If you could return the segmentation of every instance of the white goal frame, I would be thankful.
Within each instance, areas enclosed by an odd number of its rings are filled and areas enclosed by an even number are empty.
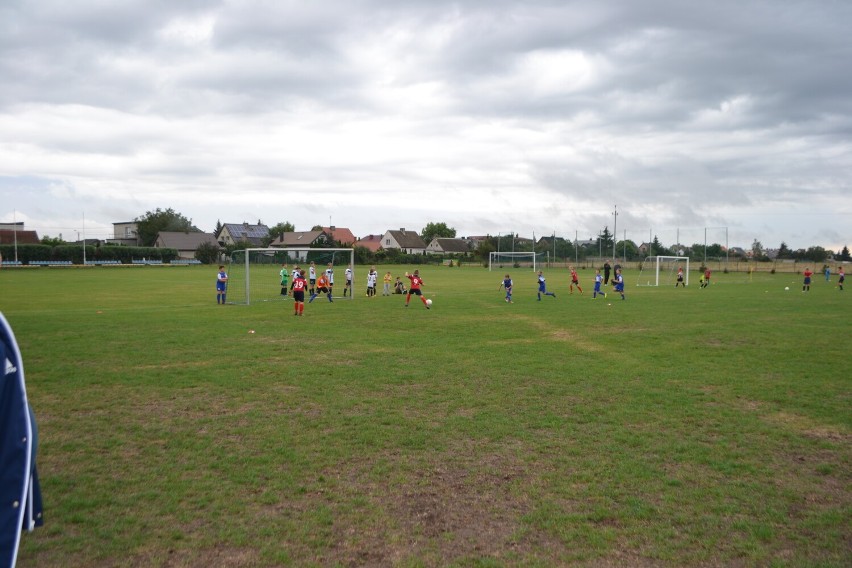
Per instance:
[[[661,263],[669,261],[678,262],[685,262],[685,277],[684,282],[688,287],[689,281],[689,275],[690,259],[686,256],[656,256],[652,257],[648,256],[644,261],[637,282],[637,286],[654,286],[658,287],[660,284]],[[653,283],[648,279],[644,285],[642,282],[646,264],[651,263],[653,259],[654,265],[654,276]]]
[[[534,273],[536,270],[536,260],[537,254],[534,252],[505,252],[491,251],[489,254],[489,272],[493,270],[494,260],[497,257],[506,257],[511,260],[512,264],[514,264],[518,258],[532,258],[532,269]]]
[[[231,254],[245,252],[244,270],[245,270],[244,280],[245,292],[244,297],[237,301],[229,297],[229,303],[243,303],[250,306],[251,300],[251,253],[263,254],[267,253],[272,255],[284,253],[291,257],[290,263],[297,262],[310,263],[310,253],[330,253],[334,254],[340,253],[345,262],[352,270],[352,280],[354,289],[355,275],[355,253],[354,248],[333,248],[311,247],[294,248],[288,247],[268,247],[264,248],[251,248],[236,250]],[[341,273],[342,281],[337,279],[334,288],[339,289],[345,285],[345,275]],[[326,265],[316,267],[318,276],[325,271]],[[353,290],[350,289],[349,299],[353,299]],[[334,298],[346,298],[342,296],[334,296]],[[335,261],[335,267],[341,264]]]

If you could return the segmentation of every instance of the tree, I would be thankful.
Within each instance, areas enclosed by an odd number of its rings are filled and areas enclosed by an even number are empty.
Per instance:
[[[221,250],[218,246],[208,242],[206,242],[199,245],[195,251],[194,258],[205,264],[211,264],[218,263],[221,254]]]
[[[61,233],[59,237],[43,236],[40,242],[45,245],[56,246],[66,244],[62,238]]]
[[[285,233],[294,232],[295,228],[293,224],[289,222],[280,222],[269,229],[269,234],[266,240],[265,238],[264,246],[268,246],[271,242],[279,238]]]
[[[168,231],[201,232],[197,228],[192,226],[191,220],[176,212],[170,208],[164,211],[158,208],[154,211],[148,211],[142,216],[135,219],[137,226],[138,235],[142,246],[154,246],[159,232]]]
[[[754,239],[751,248],[752,253],[752,257],[756,260],[762,260],[765,256],[765,252],[762,243],[756,239]]]
[[[223,225],[220,220],[217,219],[216,225],[214,231],[214,237],[218,240],[220,234],[223,228]]]
[[[664,248],[658,239],[659,238],[655,235],[652,242],[651,241],[650,247],[649,256],[653,256],[662,255]]]
[[[420,235],[424,242],[428,244],[435,238],[455,238],[456,234],[456,230],[447,226],[444,222],[439,223],[429,222],[422,230]]]
[[[848,246],[844,246],[841,252],[840,256],[840,260],[843,261],[848,261],[852,260],[852,257],[850,257],[850,252]]]
[[[607,251],[611,251],[614,240],[613,236],[608,230],[608,226],[605,226],[603,231],[598,238],[599,250],[602,250],[603,256],[608,256]]]
[[[788,259],[792,258],[792,251],[788,247],[785,242],[781,242],[778,251],[776,258],[779,259]]]

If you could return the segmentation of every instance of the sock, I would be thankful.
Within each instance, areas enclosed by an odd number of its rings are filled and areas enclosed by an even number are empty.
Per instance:
[[[226,296],[224,293],[222,296],[222,304],[225,304],[226,302]]]

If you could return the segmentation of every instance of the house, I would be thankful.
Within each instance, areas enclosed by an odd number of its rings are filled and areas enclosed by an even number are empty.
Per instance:
[[[154,246],[156,248],[169,248],[178,250],[178,257],[182,259],[194,259],[196,249],[203,244],[208,244],[219,248],[219,244],[212,233],[178,231],[178,232],[162,231],[158,233]]]
[[[432,254],[467,254],[470,250],[470,241],[458,238],[442,238],[436,237],[430,242],[426,248],[426,252]]]
[[[112,244],[120,244],[132,246],[139,246],[140,243],[138,235],[138,224],[134,221],[127,222],[117,222],[113,223],[113,229],[114,235],[112,239],[107,239],[107,243]]]
[[[269,229],[266,225],[260,224],[250,224],[245,222],[240,224],[227,223],[223,225],[217,239],[222,246],[234,245],[238,243],[246,243],[250,244],[254,247],[261,247],[265,246],[265,241],[269,236]]]
[[[0,244],[6,245],[19,244],[40,244],[40,241],[36,231],[26,230],[18,230],[16,227],[12,229],[0,229]],[[23,222],[19,225],[23,228]]]
[[[331,236],[324,231],[320,230],[312,230],[314,231],[291,232],[286,232],[270,243],[269,247],[290,248],[324,247],[329,245],[332,240]]]
[[[403,227],[399,230],[389,230],[382,236],[382,246],[385,250],[394,249],[398,249],[407,254],[424,254],[427,245],[417,233],[413,231],[406,231]]]
[[[363,237],[355,242],[355,247],[362,247],[374,253],[382,248],[382,235],[368,235]]]
[[[356,241],[354,234],[347,228],[343,228],[332,226],[328,227],[324,227],[321,229],[342,247],[348,247],[353,246]]]

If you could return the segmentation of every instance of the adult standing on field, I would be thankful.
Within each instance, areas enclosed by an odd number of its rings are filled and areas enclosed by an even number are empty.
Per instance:
[[[611,267],[608,260],[604,262],[603,271],[604,269],[603,281],[604,285],[607,285],[609,281],[610,277]]]
[[[222,304],[223,306],[226,302],[226,296],[228,277],[224,265],[219,265],[219,271],[217,277],[216,287],[217,293],[217,304]]]

